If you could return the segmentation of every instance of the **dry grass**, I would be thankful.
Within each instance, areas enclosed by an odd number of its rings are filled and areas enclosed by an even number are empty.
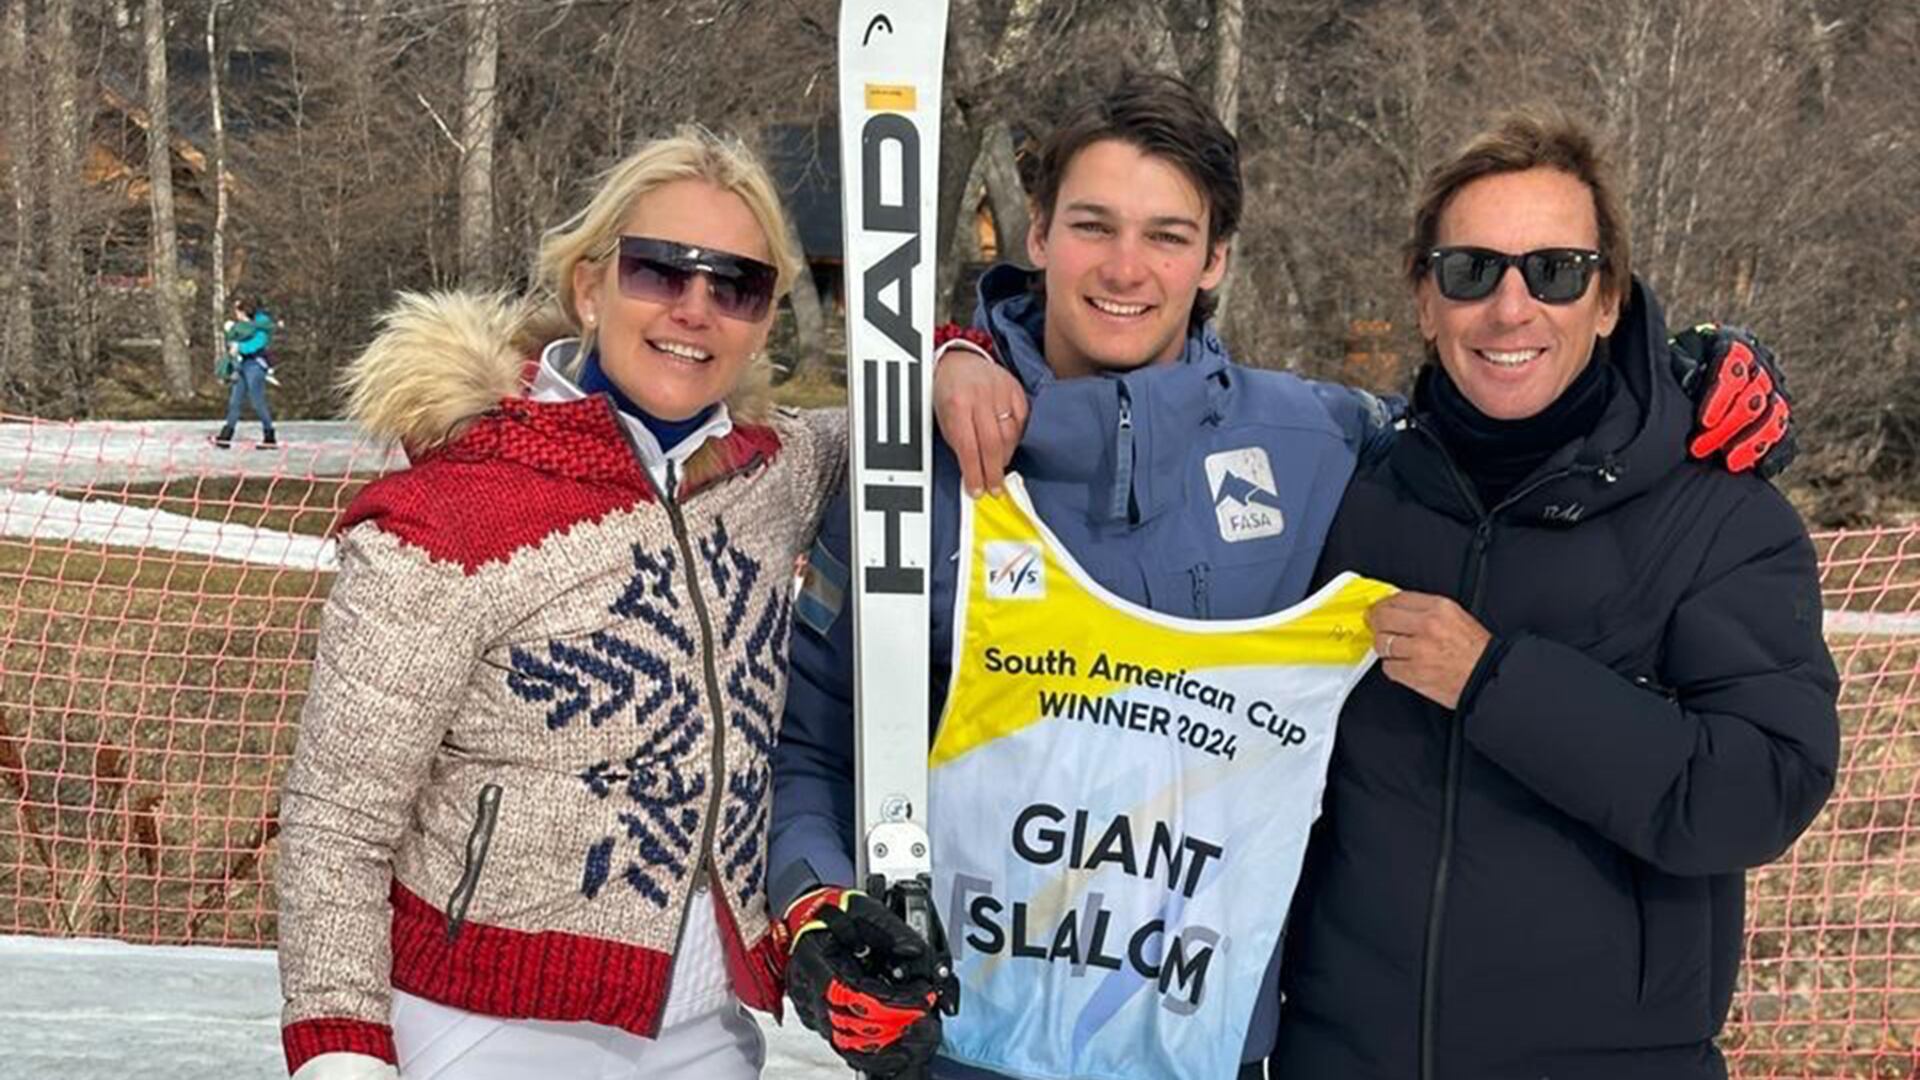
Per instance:
[[[1843,761],[1839,784],[1826,809],[1785,859],[1749,876],[1747,953],[1742,985],[1725,1043],[1740,1077],[1845,1077],[1872,1080],[1911,1080],[1920,1061],[1920,808],[1920,711],[1911,700],[1920,671],[1920,647],[1911,639],[1836,637],[1831,644],[1842,673]]]
[[[1823,569],[1823,598],[1826,607],[1861,612],[1905,614],[1920,608],[1920,528],[1905,526],[1820,534],[1814,539]]]
[[[325,575],[224,564],[215,560],[76,544],[34,546],[0,541],[0,871],[0,927],[21,932],[108,936],[136,941],[261,943],[273,940],[273,900],[262,883],[280,770],[289,752],[313,649]]]

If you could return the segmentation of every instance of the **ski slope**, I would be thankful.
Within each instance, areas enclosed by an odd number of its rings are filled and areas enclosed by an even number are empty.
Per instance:
[[[355,424],[336,421],[286,421],[276,425],[280,447],[254,450],[258,426],[243,423],[232,449],[219,449],[207,441],[219,426],[217,421],[161,420],[0,425],[0,487],[24,490],[58,487],[70,489],[182,477],[243,476],[324,476],[374,472],[405,463],[399,449],[368,443]]]
[[[198,947],[135,946],[115,941],[0,937],[0,1047],[4,1047],[0,1076],[16,1080],[282,1080],[287,1074],[279,1043],[280,997],[273,951]],[[818,1037],[790,1017],[782,1028],[761,1017],[770,1050],[765,1076],[777,1080],[842,1080],[852,1076]]]

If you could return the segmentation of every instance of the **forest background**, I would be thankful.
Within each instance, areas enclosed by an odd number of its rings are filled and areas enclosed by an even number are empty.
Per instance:
[[[1249,198],[1221,317],[1239,359],[1389,390],[1404,388],[1422,356],[1398,259],[1413,194],[1426,167],[1502,107],[1546,101],[1592,121],[1608,138],[1630,201],[1636,270],[1662,295],[1675,325],[1707,316],[1752,327],[1786,359],[1804,454],[1789,478],[1798,501],[1823,523],[1882,521],[1912,508],[1920,467],[1920,5],[1900,0],[951,0],[940,186],[942,315],[967,317],[969,277],[994,257],[1023,259],[1030,152],[1070,102],[1127,65],[1179,73],[1207,92],[1242,142]],[[212,369],[230,295],[260,299],[285,323],[276,408],[295,417],[335,413],[334,379],[399,289],[523,288],[540,233],[582,202],[596,172],[641,141],[689,120],[740,134],[773,160],[814,271],[782,312],[774,358],[800,382],[830,396],[841,373],[833,0],[0,0],[0,412],[53,417],[213,416],[226,402]]]

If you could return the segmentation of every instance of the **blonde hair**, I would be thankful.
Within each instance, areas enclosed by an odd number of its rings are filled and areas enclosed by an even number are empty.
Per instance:
[[[561,319],[583,340],[578,359],[592,349],[592,331],[580,324],[574,288],[575,267],[582,262],[600,262],[615,255],[622,226],[637,200],[654,189],[678,180],[701,180],[741,198],[762,229],[776,272],[775,301],[786,295],[804,264],[772,178],[757,157],[738,138],[722,136],[698,125],[681,125],[672,136],[651,141],[604,172],[591,199],[583,209],[545,234],[535,261],[534,278],[539,291],[552,298],[552,304],[532,318],[548,325]]]

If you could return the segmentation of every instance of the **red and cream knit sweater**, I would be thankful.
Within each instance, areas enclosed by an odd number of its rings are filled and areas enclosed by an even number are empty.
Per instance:
[[[734,991],[749,1007],[775,1012],[782,990],[764,895],[764,842],[771,792],[768,758],[782,713],[792,569],[844,469],[845,423],[832,413],[756,421],[735,401],[733,430],[701,448],[672,498],[650,481],[609,401],[601,396],[553,404],[491,394],[514,385],[522,366],[506,310],[472,298],[412,298],[358,365],[356,399],[369,426],[421,443],[438,425],[460,433],[362,492],[342,521],[341,571],[328,600],[297,750],[283,796],[279,879],[284,1041],[290,1070],[322,1052],[349,1051],[395,1060],[388,1015],[392,987],[456,1007],[499,1016],[588,1021],[655,1035],[690,903],[713,903]]]

